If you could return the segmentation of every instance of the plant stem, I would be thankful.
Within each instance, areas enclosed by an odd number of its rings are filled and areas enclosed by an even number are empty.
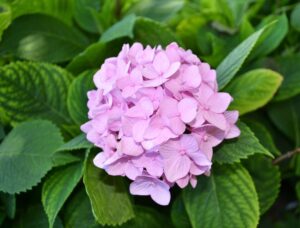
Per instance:
[[[289,158],[290,158],[295,155],[299,153],[300,153],[300,148],[297,148],[291,151],[286,152],[288,153],[283,154],[280,156],[273,160],[273,164],[275,165]]]

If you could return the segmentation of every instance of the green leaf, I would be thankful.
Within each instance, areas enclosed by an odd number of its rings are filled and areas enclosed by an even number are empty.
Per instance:
[[[297,96],[291,99],[285,101],[272,104],[268,107],[268,114],[274,125],[291,140],[295,143],[295,147],[299,147],[300,145],[300,95]]]
[[[291,14],[291,19],[290,17],[291,25],[295,30],[300,31],[300,4],[299,2],[293,10]]]
[[[133,33],[134,25],[136,20],[136,16],[133,14],[132,14],[122,19],[122,20],[115,24],[103,33],[100,39],[100,42],[104,42],[103,43],[111,41],[118,38],[125,37],[133,38],[134,34]]]
[[[71,193],[78,183],[82,176],[82,170],[83,168],[82,163],[76,163],[67,166],[61,167],[53,171],[47,178],[43,185],[42,194],[42,200],[43,206],[48,217],[49,225],[51,227],[53,227],[54,222],[57,215],[60,210]]]
[[[120,46],[115,44],[114,42],[106,44],[98,42],[99,43],[94,43],[89,46],[82,52],[74,58],[72,60],[67,66],[66,69],[71,72],[75,74],[79,74],[84,71],[86,70],[90,70],[96,68],[97,70],[106,58],[116,55],[119,52],[121,47]]]
[[[95,155],[94,153],[90,153],[88,159],[86,160],[83,180],[86,188],[87,193],[90,199],[92,205],[93,213],[97,221],[102,225],[119,225],[126,222],[134,217],[134,213],[132,205],[130,199],[128,195],[128,191],[124,184],[124,178],[120,177],[108,176],[105,171],[98,168],[94,166],[92,160]]]
[[[146,0],[142,1],[135,1],[133,5],[129,9],[128,13],[134,13],[140,16],[142,16],[156,20],[161,21],[165,21],[171,18],[182,8],[184,4],[184,0],[163,0],[165,1],[157,0]]]
[[[296,185],[296,193],[299,201],[300,199],[300,182],[298,181]]]
[[[259,57],[264,56],[268,54],[277,48],[282,41],[286,35],[288,31],[288,21],[287,17],[284,14],[280,16],[273,16],[273,15],[265,18],[262,23],[257,27],[260,28],[265,28],[269,23],[270,25],[265,29],[265,30],[257,42],[249,58],[250,59],[255,59]],[[274,23],[270,24],[270,22],[276,21]]]
[[[77,192],[74,196],[71,196],[71,199],[66,203],[63,215],[64,224],[66,228],[84,228],[99,227],[93,215],[91,205],[88,197],[85,190],[81,188],[81,190]]]
[[[4,205],[6,211],[6,215],[11,219],[14,219],[16,212],[16,199],[15,195],[8,194],[6,193],[0,192],[0,200]]]
[[[185,208],[182,195],[179,195],[175,200],[172,205],[171,212],[171,216],[174,227],[179,228],[190,228],[191,226],[188,215]]]
[[[53,163],[53,167],[56,167],[65,165],[76,162],[80,161],[80,158],[76,156],[72,155],[72,154],[65,151],[61,151],[63,152],[57,152],[54,154],[52,159]]]
[[[30,4],[28,4],[28,0],[16,0],[11,3],[11,6],[13,15],[13,19],[14,19],[23,15],[29,14],[40,13],[49,15],[57,18],[63,21],[68,24],[72,25],[72,1],[74,0],[30,0]]]
[[[88,149],[92,147],[93,146],[88,140],[87,142],[86,136],[85,134],[81,134],[61,146],[56,150],[59,151],[69,151],[83,149]]]
[[[217,78],[218,84],[220,89],[224,88],[236,74],[243,64],[247,57],[249,55],[257,41],[261,35],[264,30],[264,28],[262,28],[250,36],[241,43],[227,55],[227,57],[221,62],[217,68]]]
[[[36,121],[31,121],[20,124],[11,131],[0,146],[0,190],[12,194],[27,190],[38,183],[41,179],[52,167],[52,158],[53,154],[58,147],[63,144],[63,140],[58,128],[49,121],[41,120],[34,120]]]
[[[38,204],[34,205],[30,204],[28,208],[22,210],[20,215],[13,225],[14,228],[49,228],[49,223],[48,225],[47,217],[43,209],[42,205]],[[63,228],[63,226],[61,221],[58,216],[55,222],[54,227],[55,228]]]
[[[5,137],[5,133],[4,129],[2,125],[0,125],[0,140],[1,140]]]
[[[68,114],[66,101],[67,99],[67,91],[71,81],[72,76],[66,71],[56,66],[44,63],[22,62],[15,62],[0,68],[0,106],[12,122],[20,122],[27,119],[42,118],[49,119],[58,124],[67,123],[71,123]]]
[[[245,159],[252,155],[257,154],[261,154],[269,156],[273,158],[273,155],[268,151],[260,144],[258,139],[256,138],[254,134],[245,123],[240,122],[239,121],[238,126],[241,131],[241,135],[236,139],[230,140],[228,140],[224,142],[219,146],[217,148],[213,158],[214,160],[215,161],[221,164],[226,163],[230,163],[240,162],[241,159]]]
[[[142,228],[140,227],[147,228],[154,228],[172,227],[170,223],[169,222],[168,218],[158,211],[153,209],[149,207],[139,206],[135,206],[134,210],[136,215],[135,218],[120,226],[122,228]]]
[[[67,61],[82,51],[88,44],[88,40],[78,31],[68,26],[57,19],[46,15],[34,14],[36,15],[26,15],[15,19],[9,28],[4,32],[0,46],[0,51],[1,55],[13,55],[20,58],[28,60],[45,61],[54,63]]]
[[[0,4],[0,42],[1,40],[3,31],[10,25],[12,19],[11,18],[11,9],[8,5],[1,3]]]
[[[280,189],[281,177],[279,167],[272,164],[272,160],[267,158],[260,155],[255,155],[249,159],[245,160],[244,164],[252,178],[254,182],[256,190],[258,195],[260,208],[260,215],[264,214],[274,203],[278,196]]]
[[[273,100],[276,101],[282,101],[300,94],[300,67],[299,63],[300,59],[300,54],[296,54],[296,55],[285,56],[281,56],[277,58],[276,59],[276,65],[278,65],[277,70],[282,74],[284,78],[283,82],[275,96]]]
[[[268,130],[264,125],[257,121],[251,120],[246,120],[246,124],[248,125],[255,135],[261,144],[269,151],[274,155],[275,155],[279,156],[281,153],[276,146],[273,140],[272,136]]]
[[[214,166],[210,177],[201,176],[198,181],[200,181],[195,190],[190,187],[183,190],[183,198],[186,209],[192,225],[192,227],[198,227],[201,223],[201,228],[209,227],[210,228],[236,227],[243,228],[255,227],[258,225],[259,217],[259,209],[258,200],[254,185],[252,180],[246,169],[237,163],[236,165],[230,165]]]
[[[147,18],[138,18],[136,21],[134,30],[134,34],[135,40],[144,44],[145,45],[149,45],[154,46],[159,45],[166,46],[172,42],[177,42],[181,45],[182,43],[170,29],[165,25]]]
[[[225,89],[234,99],[230,105],[230,109],[239,111],[240,115],[253,111],[263,106],[269,102],[273,97],[275,93],[279,87],[282,81],[282,76],[278,73],[274,71],[266,69],[256,69],[246,73],[232,81]]]
[[[95,72],[94,70],[90,70],[82,73],[77,77],[74,79],[69,88],[67,103],[69,112],[71,117],[74,121],[76,124],[80,125],[88,121],[88,117],[87,113],[88,113],[87,103],[88,99],[87,96],[87,92],[95,88],[95,86],[93,82],[93,76]]]
[[[89,32],[95,33],[99,33],[101,30],[99,22],[97,19],[95,15],[101,8],[101,1],[97,0],[73,0],[73,12],[74,18],[81,28],[82,28]]]

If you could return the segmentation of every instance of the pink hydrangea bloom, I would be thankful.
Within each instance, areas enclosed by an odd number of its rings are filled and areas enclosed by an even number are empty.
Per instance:
[[[213,148],[220,144],[223,140],[238,137],[240,132],[236,125],[238,118],[238,111],[226,111],[232,99],[228,93],[218,92],[218,87],[216,79],[216,72],[206,63],[201,62],[190,50],[187,51],[179,47],[176,43],[172,43],[164,49],[160,46],[153,48],[149,46],[145,48],[139,43],[135,43],[130,47],[127,43],[122,49],[118,56],[107,59],[94,76],[94,82],[97,89],[88,92],[89,121],[80,127],[87,135],[87,139],[103,150],[94,159],[94,164],[105,171],[110,175],[126,176],[133,181],[130,186],[130,193],[136,195],[149,195],[157,204],[166,205],[170,202],[170,188],[175,185],[184,188],[190,183],[193,187],[197,186],[197,175],[209,175],[212,163]]]

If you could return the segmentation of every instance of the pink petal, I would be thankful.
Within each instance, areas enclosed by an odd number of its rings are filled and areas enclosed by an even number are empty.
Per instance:
[[[192,175],[190,178],[190,183],[193,188],[195,188],[197,184],[197,180],[196,176]]]
[[[175,155],[176,154],[175,152],[173,157],[169,157],[168,159],[164,159],[164,170],[167,180],[171,182],[176,182],[178,179],[182,178],[188,174],[189,170],[190,170],[191,162],[188,156],[184,155]]]
[[[197,100],[199,100],[199,102],[203,105],[207,105],[207,102],[210,97],[214,94],[214,91],[209,86],[204,83],[203,82],[200,86],[198,93],[196,94],[197,96]]]
[[[98,167],[103,169],[104,167],[104,162],[105,162],[107,158],[107,154],[106,154],[103,152],[100,153],[99,152],[93,160],[94,165]]]
[[[205,119],[204,118],[201,110],[198,110],[196,117],[190,124],[189,122],[189,125],[195,128],[198,128],[202,126],[205,121]]]
[[[178,152],[180,149],[180,141],[176,139],[170,139],[165,143],[161,145],[160,144],[159,151],[164,159],[168,159],[172,157],[177,155],[179,156]]]
[[[146,67],[142,69],[142,74],[145,78],[150,79],[154,79],[158,77],[159,76],[155,70],[152,66],[146,66]]]
[[[133,156],[137,156],[143,153],[144,152],[143,148],[134,141],[133,138],[129,137],[123,137],[121,141],[120,151],[125,154]]]
[[[195,137],[191,135],[190,135],[185,134],[181,136],[180,141],[180,145],[181,145],[180,149],[184,149],[187,153],[188,155],[195,152],[199,150],[198,142],[197,141]]]
[[[148,116],[152,115],[154,110],[153,104],[151,100],[149,98],[145,97],[143,98],[139,101],[139,106],[143,109],[145,114]]]
[[[125,169],[125,174],[129,179],[134,180],[137,178],[135,177],[142,175],[143,168],[142,170],[142,168],[138,168],[133,165],[132,162],[128,162]]]
[[[201,83],[202,79],[197,66],[195,65],[191,65],[184,70],[182,78],[183,78],[183,82],[188,86],[193,88],[197,88]]]
[[[216,93],[210,97],[207,102],[211,111],[218,113],[223,113],[227,109],[229,105],[232,100],[232,97],[227,93]]]
[[[176,181],[176,183],[180,188],[184,188],[188,185],[189,181],[189,175],[186,175],[186,176]]]
[[[225,130],[227,125],[226,124],[226,120],[223,114],[220,114],[208,111],[204,111],[203,113],[204,117],[208,122],[221,129],[221,130]]]
[[[164,181],[157,180],[156,182],[156,186],[152,189],[151,194],[151,198],[157,203],[164,206],[169,204],[170,202],[171,196],[169,190],[169,185],[163,182]]]
[[[241,133],[239,128],[237,126],[233,125],[230,129],[228,133],[227,133],[225,138],[228,139],[236,138],[236,137],[240,136],[240,132]]]
[[[132,135],[135,141],[138,142],[142,142],[144,139],[144,135],[149,125],[149,121],[147,120],[142,120],[137,122],[133,125],[132,130]]]
[[[183,98],[178,104],[178,110],[181,116],[182,121],[186,123],[192,122],[194,118],[195,118],[197,113],[197,109],[198,105],[196,100],[192,98]]]
[[[170,62],[167,56],[164,51],[162,51],[158,53],[155,57],[153,61],[153,66],[158,73],[163,73],[167,71],[170,65]]]
[[[150,80],[148,80],[144,81],[144,86],[147,87],[156,87],[161,85],[167,81],[167,79],[162,77],[160,77]]]
[[[204,168],[203,170],[203,168],[196,165],[197,164],[192,164],[190,170],[189,170],[191,174],[199,176],[197,175],[201,175],[205,173],[206,170],[207,172],[207,168]]]
[[[131,183],[129,188],[132,195],[150,195],[150,192],[151,194],[153,188],[153,184],[152,181],[150,181],[148,177],[139,176]]]
[[[178,70],[181,64],[179,63],[181,62],[174,62],[174,64],[173,62],[167,72],[163,75],[164,78],[168,78],[175,74]]]
[[[227,121],[231,124],[235,124],[237,121],[239,116],[239,112],[237,111],[228,111],[224,112],[224,115]]]
[[[179,115],[177,109],[178,101],[170,97],[166,97],[161,101],[159,109],[161,115],[164,116],[171,117]]]
[[[179,135],[183,134],[186,128],[186,126],[179,117],[174,117],[170,119],[169,118],[170,124],[170,128],[175,134]]]

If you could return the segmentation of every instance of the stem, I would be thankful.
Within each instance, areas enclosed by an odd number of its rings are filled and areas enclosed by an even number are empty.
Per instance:
[[[288,152],[278,157],[274,160],[273,159],[273,164],[275,165],[289,158],[290,158],[295,155],[299,153],[300,153],[300,148],[297,148],[291,151],[288,151]]]

